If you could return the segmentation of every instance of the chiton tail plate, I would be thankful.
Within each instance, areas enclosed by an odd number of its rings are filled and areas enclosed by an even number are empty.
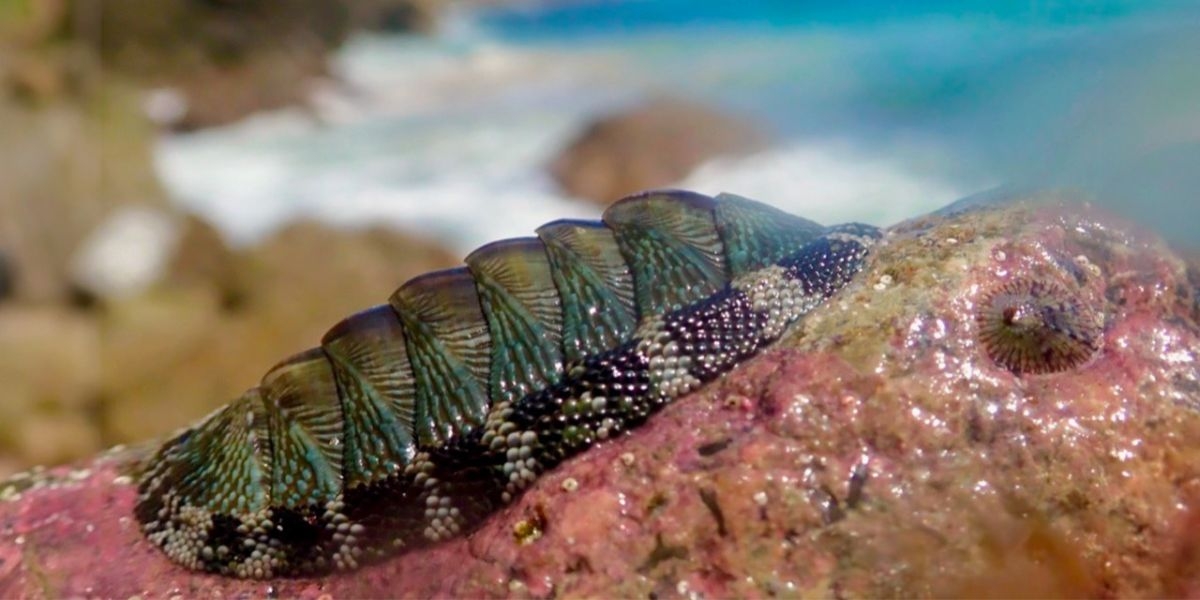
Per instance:
[[[538,228],[537,236],[495,242],[470,253],[464,267],[426,274],[399,286],[386,303],[352,315],[330,329],[319,345],[272,367],[256,388],[165,443],[142,470],[136,515],[148,538],[184,567],[236,576],[263,578],[352,568],[366,561],[465,533],[568,456],[637,426],[659,407],[721,375],[778,338],[787,326],[843,287],[859,270],[879,231],[863,224],[826,228],[749,199],[724,194],[714,198],[681,191],[656,191],[629,197],[608,208],[601,222],[563,220]],[[992,328],[989,335],[1007,340],[1017,335]]]

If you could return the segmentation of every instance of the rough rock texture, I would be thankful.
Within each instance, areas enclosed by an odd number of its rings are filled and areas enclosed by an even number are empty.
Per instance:
[[[742,155],[765,148],[767,137],[748,122],[725,115],[708,108],[676,100],[655,100],[597,120],[590,125],[557,156],[550,166],[551,174],[563,189],[571,195],[607,204],[639,190],[664,187],[682,180],[703,162],[716,157]]]
[[[124,451],[99,459],[80,470],[56,469],[0,488],[0,596],[363,597],[607,596],[612,597],[875,596],[1200,596],[1200,364],[1200,317],[1195,274],[1151,234],[1139,233],[1079,205],[1040,207],[1018,205],[998,210],[911,222],[897,227],[858,281],[808,318],[777,348],[664,410],[643,427],[567,462],[471,535],[345,575],[254,583],[199,575],[176,568],[140,537],[131,514],[135,491],[121,472],[138,452]],[[992,362],[978,340],[977,308],[993,287],[1022,277],[1069,277],[1079,297],[1105,316],[1101,349],[1084,365],[1055,373],[1019,377]]]

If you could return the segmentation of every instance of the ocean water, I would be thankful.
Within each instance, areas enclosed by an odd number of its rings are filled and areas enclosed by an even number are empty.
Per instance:
[[[645,97],[674,94],[756,120],[777,142],[757,157],[709,162],[679,185],[709,193],[728,191],[755,197],[825,223],[853,220],[887,224],[997,186],[1073,186],[1185,243],[1200,243],[1200,57],[1200,3],[1146,0],[987,2],[981,0],[841,3],[773,0],[560,0],[454,12],[436,37],[366,36],[352,40],[336,58],[336,80],[314,90],[314,111],[291,110],[255,117],[236,125],[164,138],[157,151],[158,170],[179,201],[213,220],[234,242],[251,242],[294,217],[313,217],[341,224],[385,223],[435,236],[464,251],[492,239],[526,234],[554,217],[596,217],[600,208],[558,192],[543,167],[589,119]]]

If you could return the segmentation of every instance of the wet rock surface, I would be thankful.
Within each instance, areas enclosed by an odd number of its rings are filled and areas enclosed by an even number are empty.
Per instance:
[[[135,492],[125,472],[141,451],[126,450],[100,458],[80,470],[55,469],[0,485],[0,596],[98,596],[473,597],[524,596],[709,597],[756,596],[1193,596],[1200,592],[1195,543],[1200,522],[1200,338],[1195,285],[1184,262],[1156,238],[1080,205],[1022,205],[914,221],[896,227],[859,279],[791,332],[780,346],[667,408],[631,434],[602,445],[560,466],[472,535],[343,575],[266,582],[240,581],[184,572],[141,538],[131,514]],[[1083,362],[1046,374],[1017,373],[992,357],[980,336],[979,311],[995,287],[1023,279],[1050,280],[1104,319],[1098,349]],[[1040,326],[1057,328],[1053,310]]]
[[[550,166],[551,175],[568,194],[606,204],[637,191],[666,186],[679,182],[705,161],[722,156],[742,156],[767,147],[767,136],[750,123],[707,107],[672,99],[658,99],[598,118],[563,149]]]

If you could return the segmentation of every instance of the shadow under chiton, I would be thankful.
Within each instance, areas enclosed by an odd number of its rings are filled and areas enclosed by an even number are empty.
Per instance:
[[[1075,290],[1051,278],[1022,275],[1012,278],[985,294],[976,312],[979,339],[989,358],[998,365],[1018,375],[1055,373],[1076,368],[1086,363],[1101,350],[1103,331],[1103,316]]]
[[[344,568],[467,532],[558,463],[598,442],[633,428],[666,403],[723,374],[781,336],[786,327],[844,286],[859,270],[879,231],[856,223],[828,228],[739,196],[650,192],[614,203],[600,222],[556,221],[537,229],[537,236],[491,243],[468,255],[465,267],[427,274],[403,284],[386,303],[351,316],[329,330],[319,345],[273,367],[255,388],[166,443],[142,469],[136,515],[146,535],[173,560],[190,568],[243,577],[294,576]],[[997,329],[992,336],[1024,340],[1020,334]],[[1024,355],[1020,342],[1014,364],[1033,364]]]

